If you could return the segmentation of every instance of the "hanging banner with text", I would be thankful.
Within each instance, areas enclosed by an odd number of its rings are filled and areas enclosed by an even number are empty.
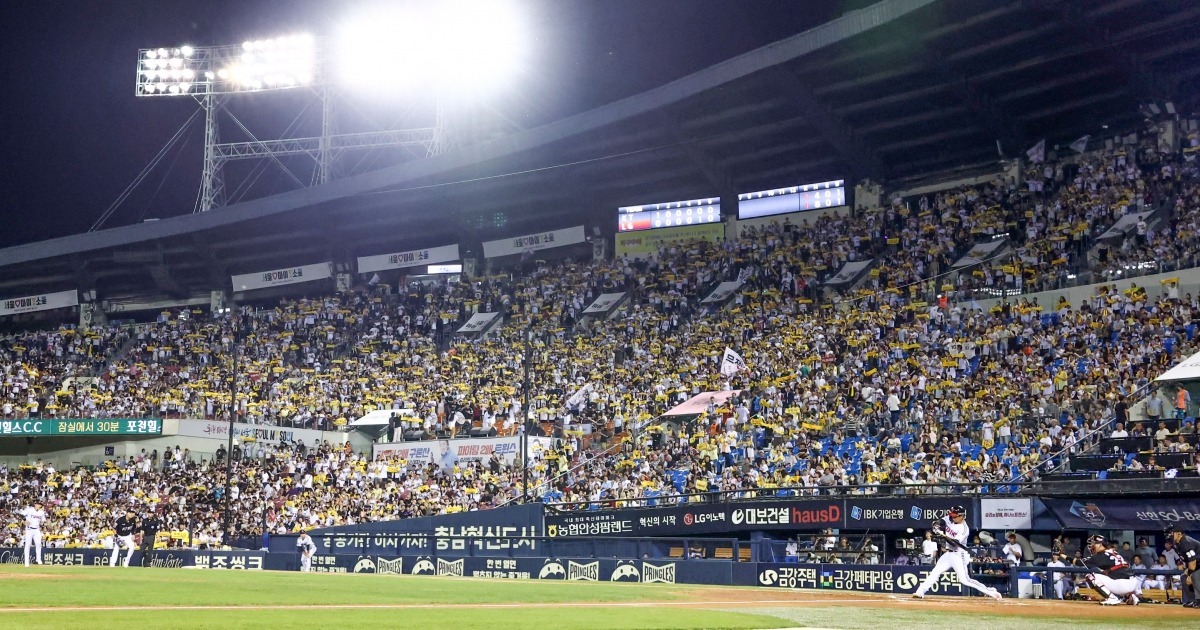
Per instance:
[[[488,313],[474,313],[471,317],[465,324],[455,332],[465,334],[473,334],[486,332],[496,321],[500,314],[496,312]]]
[[[482,243],[485,258],[492,258],[509,255],[519,254],[587,242],[584,225],[564,229],[542,232],[486,242]]]
[[[438,263],[455,261],[459,260],[459,244],[448,245],[409,251],[378,255],[358,257],[357,264],[359,274]]]
[[[704,240],[718,242],[724,239],[725,227],[724,223],[711,223],[688,226],[617,233],[615,237],[615,252],[617,257],[629,256],[636,259],[655,257],[661,248],[675,242],[681,243],[697,240]]]
[[[332,278],[330,262],[282,268],[266,271],[231,276],[233,291],[247,291]]]
[[[433,440],[406,442],[376,443],[372,445],[373,459],[377,460],[395,458],[425,464],[431,463],[488,461],[494,453],[503,461],[511,464],[519,451],[519,437],[511,437],[477,438],[449,440]],[[534,457],[540,452],[550,449],[554,438],[530,436],[529,441],[529,448]]]
[[[606,314],[623,299],[626,294],[625,292],[619,292],[617,293],[605,293],[598,296],[594,302],[583,311],[583,315],[602,315]]]
[[[736,292],[740,290],[744,282],[739,280],[732,282],[721,282],[712,293],[701,301],[702,304],[715,303],[721,303],[733,296]]]
[[[837,286],[852,283],[873,264],[874,259],[869,259],[865,261],[849,262],[845,263],[837,273],[827,279],[824,284],[831,286]]]
[[[78,306],[78,291],[72,290],[59,292],[7,299],[0,301],[0,316],[10,315]]]
[[[340,431],[326,432],[310,429],[292,428],[268,425],[233,423],[234,440],[255,442],[275,445],[286,441],[290,443],[302,442],[309,447],[327,441],[332,444],[344,444],[348,438],[348,434]],[[223,441],[228,439],[230,426],[228,422],[216,420],[212,421],[200,419],[179,419],[177,427],[177,435],[201,438],[215,438]]]
[[[981,528],[985,529],[1014,530],[1032,530],[1032,500],[1028,498],[981,498]]]
[[[952,265],[952,269],[957,269],[964,267],[977,265],[996,257],[1003,252],[1008,243],[1007,239],[999,238],[988,242],[976,244],[964,255]]]

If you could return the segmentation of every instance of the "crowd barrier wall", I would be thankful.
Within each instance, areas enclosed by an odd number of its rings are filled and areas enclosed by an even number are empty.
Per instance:
[[[637,559],[548,557],[504,558],[460,556],[349,554],[318,554],[312,557],[312,571],[323,573],[353,573],[553,580],[749,586],[908,594],[928,575],[929,567],[877,565],[758,563],[741,563],[724,560],[641,560]],[[149,567],[156,568],[299,571],[300,555],[294,552],[168,550],[151,552]],[[56,566],[108,566],[111,551],[104,549],[47,549],[42,553],[45,564]],[[943,576],[929,593],[940,595],[968,595],[951,571]],[[17,548],[0,548],[0,564],[22,564],[23,551]],[[141,567],[141,553],[135,551],[131,565]],[[1008,578],[996,577],[998,587]]]

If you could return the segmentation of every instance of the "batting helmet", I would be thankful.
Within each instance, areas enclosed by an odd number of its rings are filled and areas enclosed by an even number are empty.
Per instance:
[[[948,510],[948,514],[953,517],[956,516],[965,516],[966,512],[965,507],[957,505],[952,507]]]
[[[1087,539],[1087,543],[1089,546],[1097,544],[1106,545],[1107,541],[1105,537],[1101,535],[1092,535]]]

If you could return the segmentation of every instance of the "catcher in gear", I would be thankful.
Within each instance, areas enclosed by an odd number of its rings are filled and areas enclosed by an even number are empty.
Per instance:
[[[1129,565],[1116,550],[1107,548],[1107,541],[1103,536],[1093,535],[1087,539],[1088,548],[1093,555],[1084,561],[1085,566],[1093,571],[1083,578],[1091,587],[1103,596],[1102,605],[1118,605],[1124,603],[1136,606],[1140,601],[1138,595],[1140,591],[1139,581],[1134,575]]]
[[[998,601],[1002,599],[1002,595],[995,589],[987,586],[971,577],[967,569],[972,560],[965,544],[969,539],[969,526],[965,524],[966,509],[961,506],[953,506],[945,518],[933,522],[932,527],[933,537],[945,547],[944,553],[940,556],[927,578],[922,582],[913,595],[914,598],[923,599],[925,594],[939,579],[946,571],[954,570],[961,584],[967,586],[987,595]]]

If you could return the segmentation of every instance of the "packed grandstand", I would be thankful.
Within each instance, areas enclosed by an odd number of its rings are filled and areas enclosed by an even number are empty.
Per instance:
[[[236,370],[238,421],[325,430],[348,430],[350,422],[373,410],[406,410],[404,428],[461,439],[471,427],[513,436],[527,413],[532,432],[557,438],[529,463],[532,497],[573,509],[654,504],[674,495],[724,491],[751,494],[869,493],[927,484],[1003,484],[1032,479],[1110,436],[1149,437],[1158,451],[1183,455],[1179,469],[1194,469],[1194,406],[1170,390],[1163,393],[1170,428],[1130,422],[1128,407],[1149,393],[1153,378],[1198,349],[1196,322],[1200,298],[1168,286],[1159,298],[1138,287],[1114,290],[1104,281],[1195,266],[1200,252],[1200,171],[1189,150],[1164,152],[1149,143],[1036,165],[1023,182],[1001,178],[813,220],[791,218],[744,231],[737,239],[669,243],[651,257],[526,264],[497,275],[390,287],[384,282],[335,293],[240,306],[233,314],[174,308],[142,326],[62,327],[9,334],[1,340],[3,417],[229,418],[231,370]],[[234,537],[488,508],[519,500],[524,491],[521,462],[430,463],[381,458],[339,444],[276,445],[234,457],[231,499]],[[0,468],[2,535],[11,546],[20,534],[17,508],[39,501],[47,504],[46,540],[50,546],[104,546],[117,510],[156,511],[165,523],[159,545],[215,545],[223,543],[224,457],[197,457],[177,447],[60,471],[41,461]],[[660,422],[661,413],[703,392],[741,392],[682,421]],[[1087,300],[1041,304],[1021,294],[1085,283],[1101,283]],[[848,261],[878,261],[861,285],[832,291],[823,282]],[[501,312],[504,325],[482,339],[448,336],[477,312]],[[583,311],[597,295],[627,291],[631,301],[618,318],[584,318]],[[1099,238],[1125,215],[1156,209],[1163,217],[1114,240]],[[1004,237],[1012,249],[959,269],[952,265],[979,242]],[[728,303],[701,303],[718,282],[745,281]],[[748,369],[724,376],[718,366],[725,347],[744,356]],[[525,387],[523,345],[530,339],[531,378]],[[978,300],[1006,297],[985,309]]]

